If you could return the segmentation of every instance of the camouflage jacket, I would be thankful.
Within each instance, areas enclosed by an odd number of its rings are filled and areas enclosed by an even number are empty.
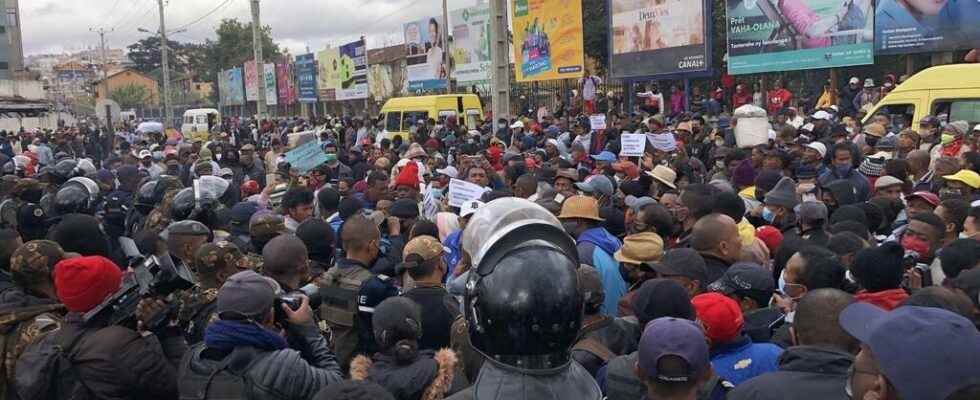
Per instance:
[[[42,336],[61,327],[65,310],[63,304],[37,304],[0,311],[0,398],[12,398],[8,395],[12,390],[11,385],[13,381],[15,372],[15,363],[27,346],[33,343]]]
[[[195,287],[182,293],[180,297],[180,304],[178,314],[178,320],[182,331],[188,344],[192,345],[203,341],[204,333],[207,326],[212,321],[217,319],[216,306],[217,288],[203,289],[199,287]]]

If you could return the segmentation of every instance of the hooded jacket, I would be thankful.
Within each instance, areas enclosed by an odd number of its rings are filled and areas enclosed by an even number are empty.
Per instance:
[[[441,400],[452,387],[457,360],[455,353],[447,348],[437,352],[427,351],[422,351],[413,363],[406,365],[397,365],[391,357],[377,352],[372,360],[364,356],[357,356],[351,363],[350,375],[352,380],[367,380],[377,383],[383,387],[398,400]]]
[[[448,400],[598,400],[603,397],[596,382],[583,367],[576,362],[570,361],[567,365],[549,370],[525,371],[499,364],[489,358],[484,363],[472,386],[446,398]]]
[[[732,342],[711,346],[711,363],[716,373],[724,379],[732,383],[736,386],[747,380],[763,374],[777,370],[779,355],[783,352],[782,348],[770,343],[752,343],[748,336],[743,333]]]
[[[621,246],[621,242],[604,228],[598,227],[587,230],[581,234],[577,240],[577,247],[580,263],[593,267],[598,271],[605,293],[605,299],[600,311],[604,316],[617,317],[617,300],[627,292],[627,286],[619,271],[619,264],[612,256]]]
[[[848,376],[848,370],[853,363],[854,357],[848,353],[822,346],[795,346],[786,350],[779,359],[779,371],[762,375],[744,382],[728,395],[728,400],[755,400],[798,399],[803,400],[846,399],[845,387]]]
[[[868,178],[855,168],[852,168],[847,175],[843,176],[838,175],[837,172],[831,169],[819,176],[818,182],[821,186],[826,187],[833,182],[837,180],[846,180],[852,184],[856,191],[856,202],[860,202],[867,201],[870,197],[871,187]]]
[[[909,296],[907,292],[901,288],[898,288],[876,292],[861,291],[854,296],[856,301],[869,303],[885,310],[890,311],[900,306]]]

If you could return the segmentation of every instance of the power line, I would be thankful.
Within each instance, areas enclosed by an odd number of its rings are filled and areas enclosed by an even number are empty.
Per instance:
[[[414,6],[422,0],[414,0],[405,6],[379,18],[369,25],[373,25],[378,23],[397,14],[410,8]]]
[[[225,7],[231,3],[231,0],[225,0],[224,2],[219,4],[219,5],[202,16],[186,24],[185,24],[173,29],[176,31],[177,30],[185,29],[202,21],[220,10],[220,9]]]

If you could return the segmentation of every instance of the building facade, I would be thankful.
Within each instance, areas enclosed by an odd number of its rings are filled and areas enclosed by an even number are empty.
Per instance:
[[[24,61],[19,8],[19,0],[0,0],[0,10],[3,14],[0,17],[0,79],[13,79],[15,74],[24,70]]]

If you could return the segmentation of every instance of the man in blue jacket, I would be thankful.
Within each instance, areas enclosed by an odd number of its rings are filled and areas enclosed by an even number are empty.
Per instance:
[[[619,272],[619,265],[612,255],[621,248],[621,242],[600,225],[604,221],[599,215],[599,207],[596,198],[581,196],[572,196],[564,202],[559,218],[566,232],[576,239],[579,258],[579,263],[593,267],[598,271],[605,293],[605,298],[600,312],[604,315],[615,317],[617,313],[617,300],[627,292],[627,286]]]
[[[711,365],[719,376],[737,386],[747,380],[763,374],[777,370],[779,357],[783,351],[780,347],[770,343],[754,343],[743,331],[744,320],[740,306],[734,300],[720,293],[708,293],[693,297],[692,302],[698,319],[704,327],[706,336],[710,342]]]

